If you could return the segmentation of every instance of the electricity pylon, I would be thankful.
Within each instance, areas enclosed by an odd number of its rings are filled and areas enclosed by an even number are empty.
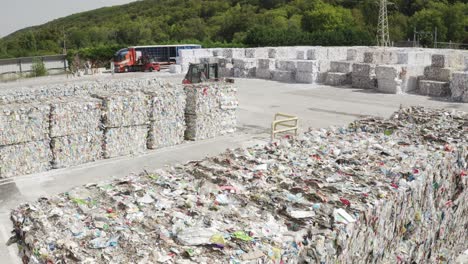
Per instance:
[[[379,13],[379,17],[377,33],[377,44],[380,46],[386,47],[390,46],[389,29],[387,10],[387,0],[380,0]]]

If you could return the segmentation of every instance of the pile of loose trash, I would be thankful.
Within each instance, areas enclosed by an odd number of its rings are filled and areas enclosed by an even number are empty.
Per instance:
[[[23,261],[31,263],[435,263],[452,263],[468,244],[467,168],[468,142],[468,113],[411,107],[400,109],[388,119],[369,118],[356,121],[345,127],[311,130],[296,138],[286,138],[267,144],[244,149],[229,150],[220,155],[163,170],[149,171],[110,182],[90,184],[53,197],[41,198],[37,202],[23,205],[12,211],[11,215]]]

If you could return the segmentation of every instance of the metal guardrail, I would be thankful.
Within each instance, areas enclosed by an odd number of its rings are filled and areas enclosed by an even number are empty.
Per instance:
[[[272,122],[271,133],[271,137],[273,141],[275,139],[275,135],[279,133],[283,133],[287,132],[294,131],[294,135],[297,136],[298,124],[298,117],[296,116],[286,114],[282,113],[276,113],[274,117],[274,121]],[[282,118],[283,119],[278,119],[278,118]],[[279,129],[277,128],[280,127]]]

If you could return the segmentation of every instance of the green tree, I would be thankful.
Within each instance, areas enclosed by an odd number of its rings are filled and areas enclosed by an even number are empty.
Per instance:
[[[337,7],[327,4],[321,4],[314,10],[306,12],[303,17],[302,22],[303,29],[310,32],[319,31],[330,31],[343,29],[350,28],[355,26],[355,22],[351,13],[349,9],[341,8],[343,7]]]
[[[41,58],[34,58],[32,64],[31,72],[30,77],[36,77],[43,76],[47,75],[47,70]]]

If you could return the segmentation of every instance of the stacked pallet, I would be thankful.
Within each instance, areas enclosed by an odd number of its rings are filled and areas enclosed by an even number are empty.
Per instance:
[[[126,155],[140,153],[146,150],[146,142],[148,130],[149,116],[148,98],[143,92],[122,92],[118,93],[100,93],[93,96],[102,100],[102,107],[101,116],[104,132],[103,154],[105,158],[109,158]]]
[[[51,157],[49,131],[49,120],[50,106],[33,102],[32,104],[8,104],[0,106],[0,178],[10,177],[21,174],[27,174],[41,172],[50,169],[50,163]]]
[[[57,99],[49,102],[50,108],[50,126],[51,148],[53,158],[52,163],[52,168],[63,168],[94,161],[102,158],[102,152],[103,134],[100,129],[101,115],[101,100],[88,97],[71,97],[64,99]]]
[[[237,124],[236,119],[236,110],[238,105],[237,96],[237,89],[232,84],[220,82],[190,85],[184,87],[187,98],[187,103],[185,111],[185,115],[187,128],[185,132],[185,138],[188,140],[195,140],[211,138],[216,136],[234,132]]]

